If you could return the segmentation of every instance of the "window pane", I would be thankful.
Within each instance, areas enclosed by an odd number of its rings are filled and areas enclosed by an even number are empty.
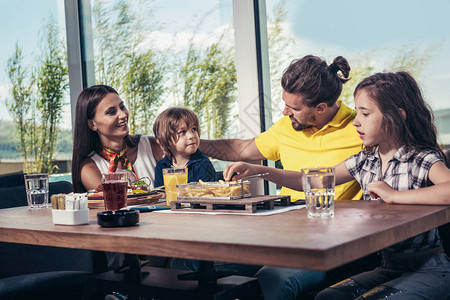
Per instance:
[[[131,134],[140,134],[153,135],[152,130],[153,121],[162,110],[171,106],[185,106],[190,108],[199,116],[202,133],[202,138],[218,138],[226,135],[235,115],[236,89],[236,73],[234,65],[234,47],[231,0],[165,1],[103,1],[93,0],[92,5],[92,22],[94,46],[95,80],[97,84],[106,84],[116,88],[130,111],[129,125]]]
[[[431,2],[417,0],[385,1],[360,1],[356,0],[342,1],[325,0],[321,1],[289,1],[267,0],[268,25],[269,37],[272,32],[269,51],[272,80],[271,78],[274,121],[280,119],[282,106],[280,80],[283,71],[293,59],[309,54],[317,55],[326,59],[329,64],[335,57],[340,55],[347,58],[352,69],[350,75],[353,79],[347,83],[341,99],[353,108],[352,92],[357,83],[366,76],[375,72],[405,70],[410,72],[420,84],[426,100],[431,106],[434,112],[440,140],[445,145],[450,145],[450,91],[447,87],[450,76],[450,34],[448,30],[450,23],[447,13],[450,9],[450,1],[438,0]]]
[[[24,164],[25,171],[67,172],[66,168],[54,169],[52,159],[62,159],[71,157],[72,147],[72,141],[68,94],[67,58],[65,44],[64,2],[55,0],[37,1],[28,0],[18,1],[2,1],[0,13],[1,27],[0,42],[1,46],[0,51],[0,119],[2,131],[0,133],[0,159],[8,159],[19,160],[15,165],[5,166],[2,160],[0,173],[22,170],[22,158],[30,164]],[[54,136],[57,132],[57,140],[49,139],[50,135]]]

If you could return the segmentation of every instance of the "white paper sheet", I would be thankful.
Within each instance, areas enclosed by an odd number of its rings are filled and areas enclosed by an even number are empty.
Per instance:
[[[185,208],[177,210],[172,210],[154,211],[160,213],[184,213],[207,214],[215,215],[219,214],[240,215],[262,216],[277,214],[289,211],[305,208],[305,205],[291,205],[289,206],[276,206],[271,210],[258,210],[254,213],[240,212],[232,212],[210,211],[204,211],[200,209],[195,209]]]

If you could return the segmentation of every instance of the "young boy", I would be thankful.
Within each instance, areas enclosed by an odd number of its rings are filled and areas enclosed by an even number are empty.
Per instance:
[[[155,180],[154,187],[164,186],[162,169],[175,167],[180,168],[188,167],[188,182],[195,182],[201,180],[206,182],[211,181],[217,181],[216,172],[210,160],[198,150],[200,142],[200,130],[198,117],[190,110],[186,108],[176,107],[172,107],[164,111],[157,117],[153,126],[153,130],[158,143],[166,154],[164,158],[157,163],[155,170]]]

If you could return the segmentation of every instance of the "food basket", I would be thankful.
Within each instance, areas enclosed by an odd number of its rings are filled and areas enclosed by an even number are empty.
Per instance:
[[[223,181],[221,182],[195,182],[184,184],[177,185],[178,191],[178,199],[192,200],[203,199],[238,199],[251,196],[250,189],[250,181],[238,182],[235,181],[231,182],[227,182]]]

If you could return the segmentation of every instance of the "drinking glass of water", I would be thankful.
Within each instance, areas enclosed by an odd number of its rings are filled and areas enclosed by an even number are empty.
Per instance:
[[[335,185],[335,180],[334,167],[324,167],[320,168],[308,168],[302,169],[303,174],[302,178],[303,188],[305,195],[305,202],[308,213],[308,217],[312,218],[315,217],[329,218],[334,216],[334,207]]]
[[[49,176],[46,172],[41,174],[25,174],[24,177],[27,196],[28,205],[29,209],[42,208],[48,208],[49,188]]]

